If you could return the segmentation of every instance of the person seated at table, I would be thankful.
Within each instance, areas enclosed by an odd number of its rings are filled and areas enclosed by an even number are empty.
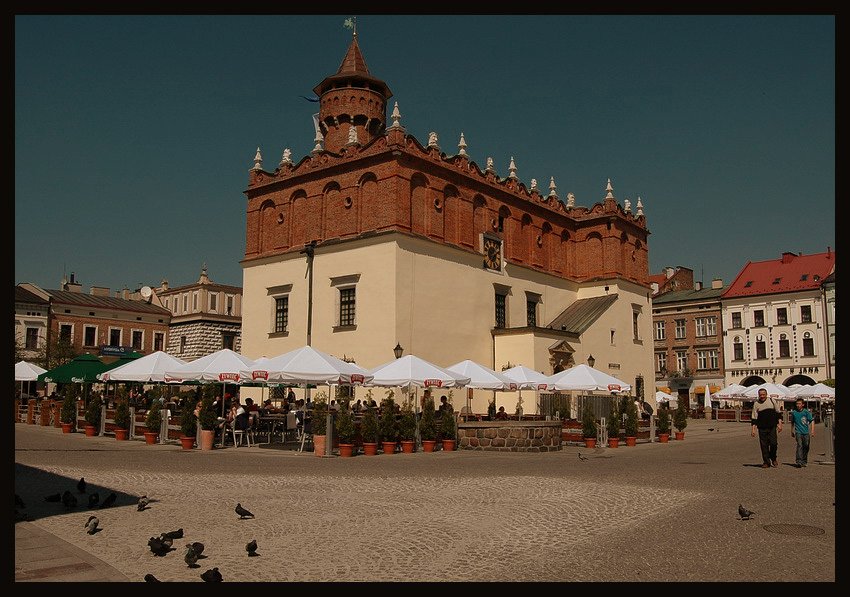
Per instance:
[[[260,414],[259,413],[259,407],[254,403],[252,398],[249,397],[245,399],[245,411],[248,413],[250,426],[254,426],[255,427],[258,423]]]
[[[336,400],[332,399],[330,402],[329,409],[332,411],[339,411],[340,407]]]
[[[352,408],[353,412],[357,413],[361,412],[361,411],[363,407],[362,403],[360,399],[358,399],[352,406]]]
[[[440,399],[440,405],[438,410],[438,414],[440,417],[444,411],[452,412],[452,407],[447,401],[447,395],[442,395]]]
[[[508,416],[505,410],[504,406],[500,406],[497,413],[496,412],[495,419],[498,420],[508,420]]]

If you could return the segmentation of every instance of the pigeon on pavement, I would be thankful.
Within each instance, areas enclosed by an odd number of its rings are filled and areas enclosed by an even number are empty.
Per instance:
[[[95,516],[91,515],[93,516],[89,516],[87,523],[85,525],[86,531],[90,536],[96,533],[98,529],[99,519]]]
[[[198,567],[197,562],[198,558],[198,554],[194,551],[193,546],[190,542],[186,546],[186,551],[184,556],[184,560],[189,568],[193,568]]]
[[[90,509],[91,508],[96,507],[99,502],[99,492],[95,492],[89,495],[88,503]]]
[[[163,532],[158,538],[161,543],[168,549],[172,548],[173,543],[173,539],[169,537],[165,534]]]
[[[148,496],[144,495],[139,498],[137,506],[137,511],[142,511],[146,509],[148,505],[149,501]]]
[[[164,533],[162,535],[172,539],[178,539],[183,538],[184,534],[183,532],[183,528],[180,528],[175,531],[172,531]]]
[[[247,517],[254,518],[254,515],[249,511],[241,506],[241,503],[237,503],[235,511],[239,516],[241,520]]]
[[[205,547],[203,543],[199,542],[194,542],[191,544],[196,555],[200,557],[203,552]]]
[[[101,509],[106,508],[113,505],[117,499],[117,496],[115,492],[111,492],[107,497],[101,504],[100,507]]]
[[[248,543],[245,548],[248,553],[249,558],[257,555],[256,551],[257,549],[257,543],[256,539],[254,539]]]
[[[578,451],[578,456],[579,460],[584,461],[588,460],[588,458],[584,456],[579,452]]]
[[[209,569],[200,575],[202,579],[206,582],[222,582],[223,580],[222,576],[219,571],[218,566],[213,568]]]
[[[741,520],[749,520],[752,515],[756,513],[751,511],[750,511],[745,508],[741,505],[739,503],[738,512],[741,518]]]
[[[85,493],[86,491],[86,484],[85,480],[82,476],[81,478],[77,484],[77,488],[80,493]]]
[[[44,500],[48,502],[60,502],[61,500],[61,494],[59,493],[54,493],[56,494],[51,494],[44,497]]]
[[[147,573],[144,577],[145,582],[161,582],[160,580],[156,578],[153,574]]]
[[[151,537],[148,542],[148,546],[153,554],[161,557],[166,555],[171,549],[163,543],[160,538],[155,537]]]

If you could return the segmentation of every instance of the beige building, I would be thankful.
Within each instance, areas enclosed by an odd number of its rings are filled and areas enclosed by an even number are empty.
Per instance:
[[[34,362],[38,359],[47,339],[48,321],[50,306],[50,295],[35,285],[24,283],[15,286],[15,341],[21,357],[26,361]]]

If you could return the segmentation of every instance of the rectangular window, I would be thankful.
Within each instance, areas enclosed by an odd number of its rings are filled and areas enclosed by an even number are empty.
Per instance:
[[[340,326],[351,326],[355,325],[355,307],[356,303],[355,292],[355,288],[351,287],[352,288],[340,288],[340,300],[339,323]]]
[[[814,349],[814,338],[803,338],[803,356],[810,357],[815,356]]]
[[[38,348],[38,328],[34,328],[28,327],[25,333],[25,348],[30,350],[34,350]]]
[[[96,346],[97,340],[96,336],[97,334],[97,328],[94,326],[84,326],[84,346],[91,347]]]
[[[754,310],[753,314],[754,320],[754,327],[764,327],[764,310]]]
[[[787,308],[777,308],[776,314],[777,316],[777,325],[785,325],[788,323],[787,316]]]
[[[639,331],[639,314],[637,311],[633,311],[633,336],[634,340],[640,340]]]
[[[686,319],[676,319],[675,322],[675,339],[682,339],[686,338]]]
[[[812,313],[810,305],[802,305],[801,308],[801,323],[812,323]]]
[[[186,344],[187,340],[186,336],[181,336],[180,339],[180,353],[182,354],[185,352],[186,348]]]
[[[169,309],[170,309],[169,304],[169,299],[166,298],[164,301],[164,308]]]
[[[110,340],[109,344],[112,346],[121,346],[121,340],[122,330],[119,328],[110,328]]]
[[[703,318],[696,318],[695,322],[696,334],[697,337],[705,337],[716,336],[716,317],[705,317]]]
[[[701,350],[697,351],[697,369],[718,369],[719,357],[717,349],[711,349],[709,350]]]
[[[785,339],[779,339],[779,357],[790,357],[790,345],[789,340]]]
[[[655,321],[655,340],[666,340],[666,325],[664,321]]]
[[[659,373],[665,374],[667,369],[667,356],[666,352],[660,352],[656,354],[656,372]]]
[[[59,339],[66,342],[71,343],[73,342],[72,331],[72,325],[68,324],[61,324],[59,330]]]
[[[732,328],[741,328],[742,326],[741,312],[733,312],[732,315]]]
[[[212,292],[209,296],[209,308],[211,312],[216,312],[217,308],[217,294]]]
[[[684,351],[676,351],[677,366],[678,372],[683,373],[687,368],[687,353]]]
[[[758,341],[755,343],[756,349],[756,359],[763,359],[767,358],[766,355],[766,343],[763,341]]]
[[[132,330],[132,346],[134,350],[143,350],[143,332],[139,330]]]
[[[234,315],[234,298],[231,294],[226,297],[226,315]]]
[[[164,333],[154,333],[154,345],[153,347],[154,351],[162,351],[164,342]]]
[[[274,332],[286,332],[288,324],[288,296],[280,297],[275,299],[275,315]]]
[[[743,344],[739,342],[733,343],[734,360],[740,361],[744,360],[744,355]]]
[[[527,301],[527,325],[530,327],[536,327],[536,322],[537,300],[529,298]]]
[[[229,333],[222,333],[222,348],[231,350],[235,350],[235,334]]]
[[[197,311],[198,309],[198,293],[196,290],[193,294],[192,307],[193,311]]]
[[[497,293],[495,295],[495,328],[506,328],[506,295]]]
[[[182,305],[182,310],[184,313],[188,311],[188,295],[184,294],[182,298],[183,298]]]

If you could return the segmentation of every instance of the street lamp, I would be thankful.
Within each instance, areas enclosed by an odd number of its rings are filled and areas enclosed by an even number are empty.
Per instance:
[[[402,356],[403,352],[404,349],[401,347],[399,343],[398,342],[396,346],[393,350],[396,359],[400,358]]]
[[[595,363],[595,360],[591,353],[587,359],[587,363],[589,367],[593,368]]]

